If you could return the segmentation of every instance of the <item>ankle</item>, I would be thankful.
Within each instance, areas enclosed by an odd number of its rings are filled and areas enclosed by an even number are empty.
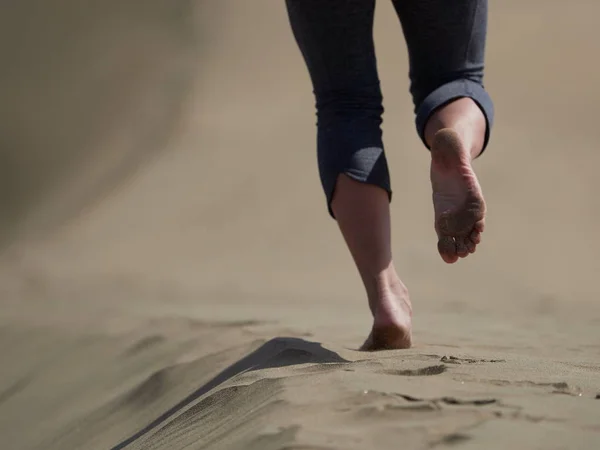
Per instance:
[[[374,314],[383,302],[387,302],[398,299],[408,299],[408,290],[397,274],[393,265],[390,265],[387,269],[368,279],[362,278],[367,292],[371,312]]]

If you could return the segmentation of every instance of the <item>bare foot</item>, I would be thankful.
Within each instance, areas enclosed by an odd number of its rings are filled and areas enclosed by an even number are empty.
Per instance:
[[[372,299],[371,303],[374,319],[374,323],[370,334],[361,348],[362,351],[372,351],[410,348],[412,344],[412,308],[407,289],[399,279],[380,293],[377,299]]]
[[[435,227],[438,237],[438,251],[445,262],[451,264],[475,251],[477,246],[481,241],[481,233],[483,232],[486,207],[482,192],[476,176],[471,166],[471,157],[469,149],[464,146],[457,132],[452,129],[445,128],[436,133],[431,148],[431,175],[435,220]]]

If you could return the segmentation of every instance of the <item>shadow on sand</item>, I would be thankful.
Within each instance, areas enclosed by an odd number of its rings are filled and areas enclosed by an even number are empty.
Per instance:
[[[173,407],[168,410],[144,428],[115,446],[112,450],[122,450],[142,437],[188,405],[225,382],[239,374],[257,370],[313,363],[317,364],[346,363],[350,362],[334,352],[325,348],[319,343],[308,341],[303,339],[286,337],[277,337],[267,342],[250,354],[228,367],[208,382],[199,388]]]

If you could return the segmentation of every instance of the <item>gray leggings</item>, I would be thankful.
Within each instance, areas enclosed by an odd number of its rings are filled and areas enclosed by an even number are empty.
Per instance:
[[[343,173],[356,180],[380,186],[392,195],[389,173],[383,145],[381,127],[383,108],[373,37],[375,0],[286,0],[289,18],[294,35],[311,77],[317,110],[317,142],[319,171],[329,210],[332,216],[331,204],[338,175]],[[392,0],[402,27],[408,49],[410,69],[410,89],[415,109],[417,131],[425,145],[424,132],[428,119],[436,109],[457,98],[466,97],[472,98],[485,114],[487,125],[484,148],[487,144],[493,119],[493,103],[483,86],[484,57],[487,26],[488,1],[482,0]]]

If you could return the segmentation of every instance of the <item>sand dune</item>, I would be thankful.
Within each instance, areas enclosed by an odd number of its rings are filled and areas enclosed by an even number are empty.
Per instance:
[[[179,449],[290,450],[427,448],[504,449],[593,449],[600,445],[600,299],[597,227],[600,211],[594,180],[600,160],[593,122],[597,114],[600,42],[593,31],[600,7],[596,1],[575,0],[567,10],[562,2],[542,0],[492,2],[486,84],[496,101],[497,121],[489,151],[476,165],[490,207],[485,243],[474,257],[448,268],[436,254],[428,176],[428,156],[414,134],[403,37],[389,3],[378,2],[376,39],[386,107],[384,132],[393,181],[394,247],[399,271],[410,290],[415,308],[415,347],[408,351],[367,354],[356,351],[370,326],[366,302],[346,249],[327,213],[317,177],[314,144],[314,114],[309,79],[290,33],[282,2],[136,1],[98,2],[24,0],[7,6],[0,17],[0,98],[1,218],[0,227],[0,447],[12,450]]]

